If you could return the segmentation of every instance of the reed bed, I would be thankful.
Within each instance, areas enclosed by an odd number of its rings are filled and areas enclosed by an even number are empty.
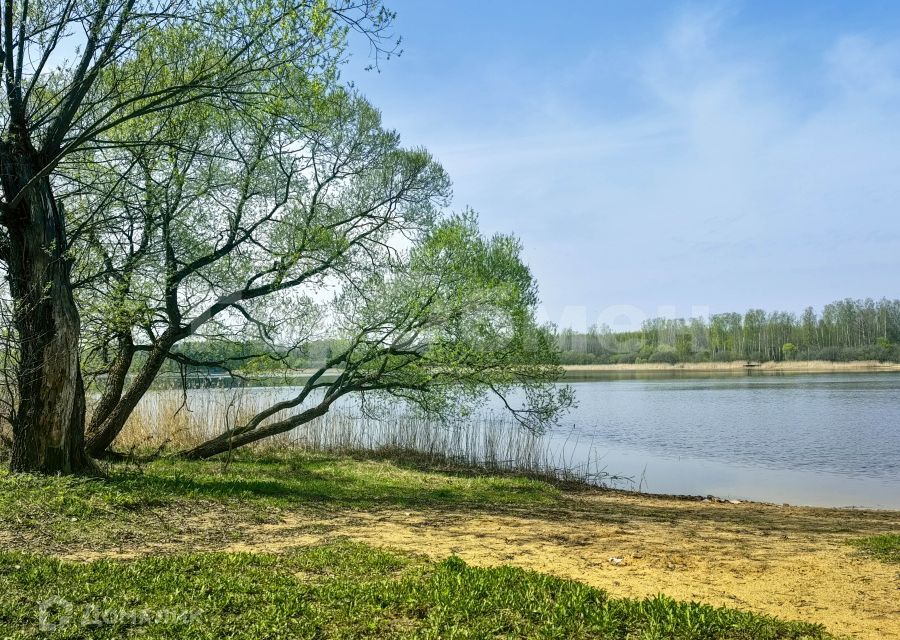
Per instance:
[[[356,456],[385,457],[440,468],[465,468],[493,473],[511,473],[564,482],[609,486],[630,485],[630,479],[610,475],[604,470],[602,457],[590,442],[571,434],[537,434],[524,429],[509,416],[488,411],[448,423],[394,406],[351,406],[340,407],[292,431],[250,446],[257,451],[286,450]],[[171,453],[197,445],[207,438],[242,423],[260,409],[277,399],[278,390],[256,389],[247,390],[192,390],[185,395],[178,391],[160,391],[149,394],[138,406],[114,445],[118,451]]]

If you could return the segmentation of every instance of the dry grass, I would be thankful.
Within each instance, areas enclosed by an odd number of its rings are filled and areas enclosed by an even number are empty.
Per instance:
[[[430,467],[478,469],[494,473],[513,473],[555,481],[609,486],[622,479],[605,474],[599,452],[588,451],[585,462],[575,462],[572,455],[576,448],[591,447],[573,438],[561,446],[542,435],[529,432],[508,417],[488,414],[450,425],[411,413],[390,408],[374,415],[351,409],[335,410],[288,433],[251,445],[249,449],[257,453],[286,450],[359,456],[404,457]],[[180,391],[151,392],[138,406],[114,445],[118,451],[127,453],[172,452],[191,448],[211,436],[243,423],[272,399],[262,390],[189,393],[187,403]]]
[[[245,447],[245,451],[255,454],[297,451],[374,458],[404,459],[423,467],[487,472],[500,475],[515,474],[556,482],[610,487],[629,483],[631,479],[609,475],[604,469],[601,452],[574,436],[563,443],[551,443],[547,437],[527,431],[509,417],[492,414],[470,417],[455,424],[448,424],[394,408],[374,414],[349,409],[335,410],[292,431]],[[210,437],[244,423],[273,400],[273,390],[260,389],[224,390],[190,390],[186,397],[180,390],[149,392],[137,406],[112,446],[117,452],[132,458],[171,454],[197,446]],[[11,434],[8,425],[0,424],[0,462],[7,460]],[[575,462],[575,449],[588,450],[587,454],[578,458],[584,462]]]

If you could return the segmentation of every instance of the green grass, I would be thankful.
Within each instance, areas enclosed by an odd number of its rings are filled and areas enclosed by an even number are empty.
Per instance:
[[[106,479],[14,475],[0,469],[0,520],[5,526],[60,543],[76,541],[108,543],[127,538],[136,530],[163,532],[169,521],[165,514],[173,510],[197,511],[215,504],[227,508],[231,514],[266,519],[274,508],[320,508],[426,507],[433,506],[488,508],[507,506],[550,505],[559,499],[560,490],[545,482],[522,477],[478,475],[467,473],[429,472],[396,464],[389,460],[365,460],[346,457],[291,452],[282,456],[240,457],[226,466],[220,461],[196,462],[161,460],[142,466],[113,464]]]
[[[857,546],[862,552],[885,562],[894,563],[900,563],[900,534],[881,534],[867,537],[853,541],[854,546]]]
[[[318,534],[339,535],[340,524],[331,525],[330,514],[352,516],[355,510],[400,509],[482,513],[540,514],[548,518],[582,517],[607,522],[639,518],[728,517],[719,510],[700,515],[671,506],[608,504],[586,506],[551,483],[524,477],[487,475],[470,469],[431,470],[399,460],[290,452],[266,455],[241,454],[232,463],[161,460],[142,466],[114,464],[105,479],[28,476],[0,472],[0,538],[19,551],[0,553],[0,637],[106,638],[123,637],[260,638],[319,637],[523,638],[704,639],[829,638],[819,627],[787,623],[762,616],[659,598],[645,601],[617,600],[582,584],[509,568],[473,569],[454,557],[438,565],[416,557],[393,555],[362,546],[339,543],[277,555],[200,553],[255,534],[259,522],[280,522],[287,511],[300,528],[306,515]],[[61,628],[48,635],[38,630],[38,604],[54,596],[66,599],[80,618],[86,611],[200,611],[199,619],[156,624],[128,623]],[[166,553],[127,561],[109,559],[83,564],[54,559],[54,553],[87,557],[120,549],[145,554],[165,544]],[[890,544],[879,536],[862,541],[896,556],[897,535]],[[859,536],[885,529],[857,529]],[[210,545],[203,544],[209,534],[217,536]]]
[[[640,601],[610,598],[605,592],[574,582],[507,567],[490,569],[472,568],[456,557],[437,564],[416,557],[395,555],[358,544],[336,543],[290,551],[282,555],[217,553],[146,557],[132,561],[67,562],[40,555],[0,552],[0,638],[88,638],[232,638],[236,639],[325,638],[572,638],[710,640],[829,639],[821,627],[692,603],[679,603],[663,597]],[[53,598],[55,603],[44,620],[61,626],[43,632],[40,627],[40,604]],[[109,623],[84,625],[102,619]]]
[[[50,512],[70,516],[93,516],[109,509],[136,509],[145,506],[157,506],[182,499],[199,499],[226,503],[253,500],[277,506],[316,502],[358,507],[475,504],[485,505],[550,503],[559,497],[560,492],[548,483],[523,477],[427,472],[401,466],[390,461],[362,460],[341,456],[293,453],[287,455],[237,459],[226,466],[220,461],[193,462],[173,460],[159,460],[139,468],[123,464],[111,465],[108,479],[63,478],[14,475],[0,470],[0,488],[13,490],[17,494],[14,500],[9,491],[0,491],[0,517],[8,515],[22,503],[41,503]]]

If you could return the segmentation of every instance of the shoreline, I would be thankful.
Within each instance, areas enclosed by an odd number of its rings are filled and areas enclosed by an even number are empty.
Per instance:
[[[754,371],[767,372],[813,373],[833,373],[856,372],[864,373],[881,372],[900,372],[900,363],[871,361],[834,362],[830,361],[770,361],[748,365],[747,361],[734,361],[730,362],[711,362],[670,364],[662,363],[618,364],[561,365],[566,377],[579,374],[604,373],[670,373],[685,372],[708,373],[749,373]]]
[[[69,484],[62,478],[37,479],[26,481],[0,471],[0,489],[16,489],[17,500],[0,501],[0,545],[23,553],[48,554],[71,564],[157,562],[165,569],[166,559],[189,553],[264,554],[280,567],[296,549],[312,549],[339,538],[371,548],[425,557],[439,563],[454,555],[473,567],[512,566],[603,589],[613,598],[652,599],[661,593],[679,602],[695,602],[823,625],[838,637],[900,640],[900,631],[890,622],[896,610],[896,567],[860,548],[861,541],[894,533],[900,523],[899,511],[806,507],[704,497],[664,495],[544,482],[523,477],[489,475],[342,455],[288,454],[282,451],[277,455],[238,456],[227,468],[216,462],[156,460],[137,472],[127,464],[110,465],[111,482]],[[68,502],[46,498],[67,495]]]
[[[825,506],[792,502],[776,502],[750,498],[733,499],[709,494],[693,494],[652,492],[596,485],[585,483],[583,487],[577,482],[555,482],[550,479],[542,480],[563,490],[575,494],[581,492],[588,494],[593,491],[618,496],[624,498],[645,499],[692,503],[727,505],[742,505],[758,507],[782,509],[807,510],[821,512],[850,512],[854,513],[865,512],[900,515],[900,507],[880,506],[863,506],[850,504],[838,506]]]
[[[857,361],[839,362],[815,360],[809,361],[768,361],[760,363],[754,362],[749,367],[746,360],[727,362],[697,362],[672,364],[662,363],[559,365],[568,378],[569,374],[616,373],[672,373],[685,372],[710,373],[743,373],[757,371],[765,372],[820,373],[858,372],[866,373],[879,372],[900,372],[900,363],[872,361]],[[311,367],[287,370],[256,372],[250,373],[239,370],[237,372],[251,380],[262,381],[277,379],[303,379],[316,373],[318,369]],[[211,372],[188,374],[201,378],[229,378],[228,373]],[[177,373],[160,373],[158,380],[182,379]],[[333,367],[325,372],[324,377],[340,375],[341,370]]]

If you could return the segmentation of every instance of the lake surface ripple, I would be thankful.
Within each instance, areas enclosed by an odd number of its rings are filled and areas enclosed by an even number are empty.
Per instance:
[[[757,375],[697,378],[636,377],[632,379],[605,379],[574,383],[579,405],[550,436],[560,445],[575,438],[577,456],[600,455],[608,472],[632,477],[635,487],[655,492],[692,494],[827,506],[856,506],[900,508],[900,373],[851,374]]]

